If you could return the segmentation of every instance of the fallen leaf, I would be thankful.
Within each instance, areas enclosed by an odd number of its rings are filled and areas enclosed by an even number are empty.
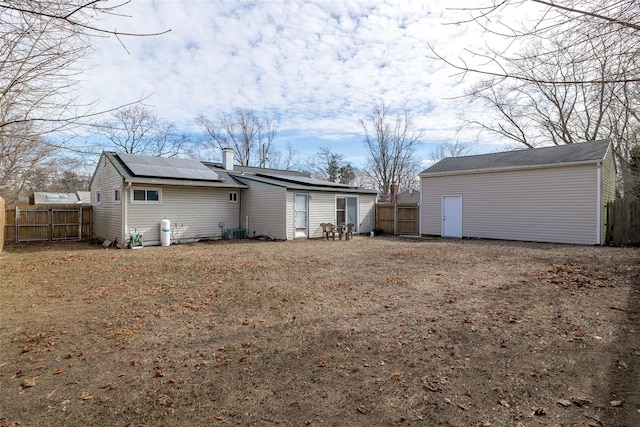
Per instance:
[[[572,402],[566,399],[558,399],[556,402],[560,405],[564,407],[568,407],[572,405]]]
[[[402,374],[400,373],[393,373],[392,375],[391,373],[391,378],[396,381],[398,381],[402,380]]]
[[[537,406],[533,406],[535,407],[532,407],[533,415],[537,416],[541,416],[546,415],[546,411],[545,408]]]
[[[36,381],[35,378],[26,378],[28,379],[24,379],[21,384],[23,388],[25,388],[32,387],[36,385]]]
[[[64,372],[65,372],[66,368],[62,367],[64,368],[60,368],[53,372],[53,375],[58,375]]]
[[[358,406],[357,410],[361,413],[364,414],[368,412],[368,409],[364,406],[360,405],[362,406]]]
[[[80,399],[83,400],[88,400],[93,399],[94,396],[90,395],[89,393],[85,391],[86,392],[82,392],[81,396],[80,394]]]
[[[587,398],[583,397],[579,398],[572,398],[573,403],[577,405],[578,406],[582,406],[591,403],[591,400]]]
[[[500,400],[499,403],[503,406],[509,408],[510,406],[510,404],[505,400]]]

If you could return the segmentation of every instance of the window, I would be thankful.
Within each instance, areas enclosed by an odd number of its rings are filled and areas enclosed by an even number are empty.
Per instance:
[[[346,199],[343,197],[338,197],[336,200],[336,224],[346,224]]]
[[[161,203],[161,189],[148,189],[134,188],[132,194],[132,203]]]
[[[95,201],[96,205],[101,205],[101,193],[100,191],[96,191],[95,194]]]
[[[114,203],[119,204],[121,201],[121,190],[118,188],[114,188],[113,199]]]
[[[238,192],[229,192],[228,195],[228,201],[232,203],[237,203],[238,201]]]

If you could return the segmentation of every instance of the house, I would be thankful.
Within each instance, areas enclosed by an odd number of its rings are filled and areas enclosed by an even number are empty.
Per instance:
[[[167,218],[170,222],[171,242],[182,242],[225,237],[264,236],[280,240],[322,237],[321,223],[354,222],[356,232],[367,233],[374,227],[373,209],[376,192],[356,187],[311,179],[303,173],[262,168],[233,166],[233,152],[228,149],[223,152],[222,163],[213,163],[182,159],[154,157],[108,152],[102,154],[91,181],[90,189],[94,215],[94,237],[123,243],[135,232],[143,233],[145,245],[160,244],[161,236],[160,222]]]
[[[420,203],[420,191],[413,188],[409,188],[399,192],[396,197],[397,204],[411,204],[416,205]]]
[[[582,244],[603,244],[605,238],[606,204],[615,198],[615,163],[609,139],[584,143],[470,156],[446,158],[420,173],[421,187],[421,234],[448,237],[463,237]]]

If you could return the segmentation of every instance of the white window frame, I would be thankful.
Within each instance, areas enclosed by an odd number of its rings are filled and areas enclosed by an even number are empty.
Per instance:
[[[121,188],[117,187],[114,187],[113,196],[113,203],[115,204],[119,204],[121,203],[122,193]]]
[[[102,191],[98,190],[96,191],[95,192],[95,204],[99,206],[100,205],[102,204],[101,193],[101,192]]]
[[[162,188],[134,187],[131,190],[131,196],[130,196],[132,204],[162,204]],[[145,191],[145,200],[135,200],[134,197],[136,191]],[[148,200],[148,191],[154,191],[158,192],[158,200]]]
[[[346,225],[347,213],[347,205],[346,196],[341,195],[337,195],[335,199],[335,210],[334,208],[335,220],[336,224],[341,224],[338,217],[338,212],[343,212],[344,214],[345,221],[344,222]],[[338,209],[338,204],[339,200],[343,200],[344,202],[344,209]]]
[[[233,191],[228,193],[228,202],[231,203],[238,203],[239,199],[239,195],[237,191]]]
[[[345,224],[348,223],[348,208],[347,199],[352,198],[356,200],[356,213],[355,211],[356,218],[354,224],[354,232],[358,232],[360,224],[359,225],[360,205],[360,199],[358,195],[342,194],[338,194],[335,198],[334,212],[336,224],[339,224],[338,217],[338,200],[343,198],[344,202],[344,210],[339,210],[344,212]]]

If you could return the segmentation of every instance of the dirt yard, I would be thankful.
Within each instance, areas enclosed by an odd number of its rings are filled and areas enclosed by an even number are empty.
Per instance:
[[[640,426],[640,248],[587,247],[510,242],[356,237],[352,242],[315,240],[284,242],[228,241],[132,250],[109,249],[85,243],[10,245],[0,256],[0,426],[195,426],[199,425],[312,426]]]

